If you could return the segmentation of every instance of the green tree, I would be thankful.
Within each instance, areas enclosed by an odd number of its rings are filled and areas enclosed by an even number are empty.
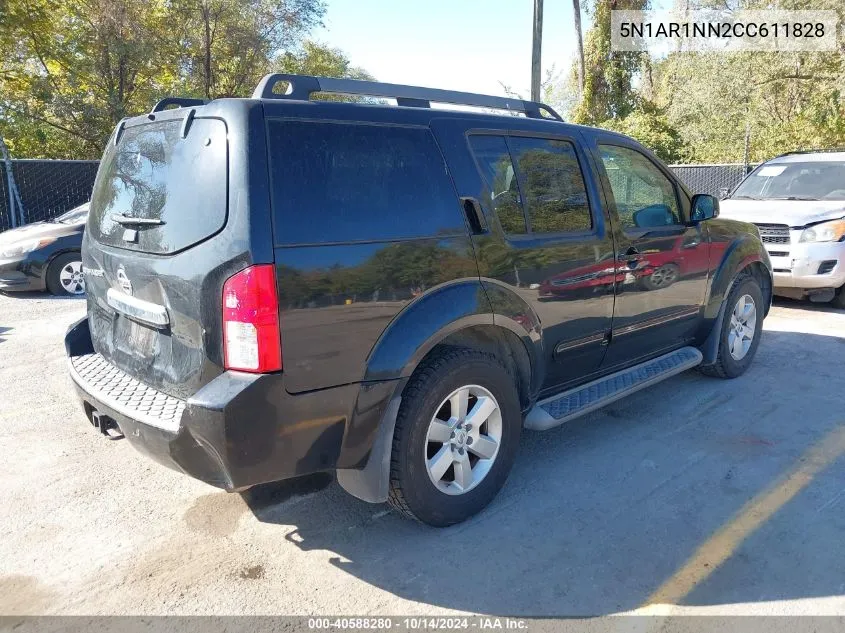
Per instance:
[[[169,94],[213,98],[224,96],[248,96],[262,75],[272,70],[283,49],[294,50],[290,59],[346,75],[365,74],[351,65],[342,52],[310,43],[298,49],[302,36],[319,21],[324,11],[323,0],[0,0],[0,49],[5,53],[0,59],[0,130],[15,157],[98,158],[119,119],[148,111],[157,100]]]
[[[173,0],[171,6],[176,22],[183,26],[178,40],[180,65],[184,70],[188,87],[191,92],[207,99],[220,97],[243,96],[254,88],[258,78],[267,71],[276,51],[294,46],[306,32],[318,24],[325,11],[323,0]]]
[[[615,52],[611,50],[611,10],[643,10],[648,8],[648,0],[596,0],[592,10],[593,24],[587,33],[584,48],[584,77],[580,100],[570,114],[571,119],[579,124],[596,125],[611,119],[623,119],[636,109],[638,99],[633,86],[635,76],[648,57],[644,53],[632,52]],[[577,78],[577,70],[573,69],[573,75]]]
[[[285,52],[277,57],[272,64],[274,71],[294,74],[372,80],[373,78],[366,70],[352,65],[347,56],[339,49],[330,47],[307,39],[298,50]]]
[[[167,12],[164,3],[136,0],[7,0],[1,26],[6,53],[0,63],[0,126],[17,156],[56,156],[77,158],[98,156],[115,123],[128,114],[147,107],[157,95],[168,93],[177,80],[172,65],[160,62],[157,56],[159,34],[167,32]]]

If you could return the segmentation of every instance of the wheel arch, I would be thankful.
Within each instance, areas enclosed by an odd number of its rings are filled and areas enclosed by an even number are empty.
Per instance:
[[[379,503],[386,501],[389,493],[390,461],[394,429],[403,393],[409,379],[424,360],[444,347],[469,347],[493,353],[504,362],[515,378],[522,408],[526,411],[537,395],[542,379],[542,345],[538,331],[529,330],[524,325],[539,326],[539,321],[533,311],[528,321],[511,310],[504,314],[493,310],[502,301],[490,301],[485,287],[477,280],[465,280],[435,289],[410,304],[393,320],[374,347],[368,359],[364,380],[373,381],[390,380],[393,386],[374,429],[369,453],[359,467],[337,469],[337,480],[347,492],[365,501]]]
[[[71,253],[78,253],[81,261],[81,247],[61,247],[52,252],[51,252],[45,260],[42,266],[40,275],[42,284],[46,287],[47,277],[51,268],[57,259],[63,255]]]
[[[725,298],[729,292],[734,281],[744,270],[756,278],[760,284],[766,300],[766,314],[771,301],[773,282],[771,267],[768,257],[760,242],[751,235],[744,234],[733,240],[718,263],[711,278],[708,290],[708,296],[705,306],[705,317],[709,320],[718,318]]]
[[[764,317],[768,314],[773,296],[773,278],[767,255],[753,244],[751,235],[745,240],[736,240],[724,255],[710,286],[709,299],[705,307],[705,316],[709,325],[706,338],[700,349],[703,355],[702,365],[706,366],[715,362],[718,355],[719,340],[727,304],[727,299],[736,280],[747,274],[755,278],[760,286],[764,301]]]

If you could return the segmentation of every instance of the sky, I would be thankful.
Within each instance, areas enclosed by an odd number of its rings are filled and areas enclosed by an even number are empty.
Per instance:
[[[530,94],[530,83],[533,0],[328,0],[324,26],[313,34],[315,39],[343,50],[353,64],[364,68],[379,81],[499,95],[505,94],[500,81],[527,99]],[[543,74],[554,65],[557,70],[566,72],[570,68],[576,47],[571,0],[545,0],[542,62]]]

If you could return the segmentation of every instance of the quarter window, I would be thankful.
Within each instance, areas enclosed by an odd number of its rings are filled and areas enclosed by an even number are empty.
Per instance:
[[[679,224],[679,206],[674,185],[654,163],[638,151],[624,147],[612,145],[599,145],[600,154],[612,192],[617,213],[624,228],[653,228]]]
[[[430,131],[423,128],[277,120],[268,123],[276,244],[314,244],[356,241],[374,241],[456,234],[465,231],[465,222],[444,161]]]

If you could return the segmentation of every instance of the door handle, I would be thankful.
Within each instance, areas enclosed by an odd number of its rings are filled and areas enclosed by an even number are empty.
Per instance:
[[[471,230],[473,234],[483,234],[487,232],[488,228],[480,203],[477,199],[470,197],[463,197],[461,200],[464,211]]]

